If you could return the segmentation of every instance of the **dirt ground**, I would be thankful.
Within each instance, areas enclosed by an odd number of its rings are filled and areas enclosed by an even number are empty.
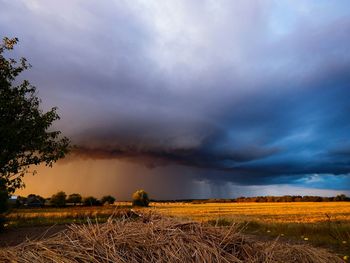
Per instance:
[[[44,226],[30,227],[26,227],[7,229],[4,232],[0,232],[0,247],[13,246],[17,245],[22,242],[28,239],[32,240],[44,237],[48,237],[66,229],[67,229],[67,225],[56,225],[52,226]]]

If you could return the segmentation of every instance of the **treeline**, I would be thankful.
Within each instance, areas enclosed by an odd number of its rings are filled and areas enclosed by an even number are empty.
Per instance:
[[[341,194],[343,195],[338,195],[334,197],[309,196],[299,196],[301,195],[295,196],[288,195],[282,196],[267,196],[247,197],[239,197],[233,200],[236,202],[323,202],[344,201],[350,201],[350,197],[345,196],[347,195]]]
[[[31,194],[26,197],[21,196],[17,196],[8,200],[10,207],[20,208],[31,207],[55,207],[78,206],[93,206],[110,205],[115,204],[116,198],[110,195],[103,196],[101,199],[92,196],[88,196],[83,198],[79,193],[75,193],[68,195],[65,192],[61,191],[53,195],[49,198],[45,198],[39,195]],[[138,190],[132,194],[132,206],[148,206],[150,201],[148,193],[143,190]]]
[[[39,195],[31,194],[26,197],[21,196],[17,196],[17,198],[10,200],[13,207],[21,208],[22,207],[39,207],[50,206],[55,207],[76,206],[97,206],[109,204],[113,204],[116,199],[112,196],[108,195],[104,196],[100,199],[92,196],[88,196],[83,198],[79,193],[75,193],[68,195],[65,192],[61,191],[53,195],[49,198],[45,198]]]
[[[243,202],[327,202],[350,201],[350,197],[343,194],[332,197],[310,196],[291,195],[279,196],[267,196],[245,197],[241,197],[229,199],[193,199],[171,200],[151,200],[154,202],[178,202],[198,204],[205,203],[220,203]]]
[[[291,195],[279,196],[267,196],[245,197],[241,197],[230,199],[192,199],[170,200],[150,200],[147,193],[143,190],[138,190],[132,195],[133,205],[140,206],[148,206],[150,201],[163,203],[168,202],[177,202],[197,204],[210,203],[255,202],[259,203],[270,202],[327,202],[350,201],[350,197],[343,194],[332,197],[310,196]],[[77,206],[97,206],[114,204],[116,200],[113,196],[108,195],[104,196],[100,199],[92,196],[83,197],[77,193],[66,195],[66,193],[61,191],[53,195],[49,198],[44,198],[39,195],[31,194],[26,197],[19,196],[15,199],[10,199],[11,206],[19,208],[24,207],[54,207]]]

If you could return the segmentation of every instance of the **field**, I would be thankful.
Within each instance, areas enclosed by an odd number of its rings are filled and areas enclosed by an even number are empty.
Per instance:
[[[340,255],[348,255],[350,250],[350,202],[325,202],[313,203],[301,202],[299,203],[151,203],[150,207],[133,209],[137,212],[152,212],[172,217],[188,219],[208,223],[219,226],[228,226],[235,224],[245,233],[257,236],[263,240],[279,239],[304,244],[311,244],[315,246],[325,247],[332,250]],[[129,202],[120,202],[113,206],[91,207],[43,208],[13,210],[8,216],[8,223],[7,228],[18,228],[18,227],[86,222],[87,216],[97,222],[105,222],[112,213],[132,208]]]
[[[335,222],[350,222],[350,202],[310,202],[288,203],[183,203],[179,202],[175,203],[170,203],[152,202],[147,210],[149,210],[166,215],[187,218],[199,221],[215,220],[219,218],[223,218],[236,221],[236,222],[255,221],[267,223],[304,223]],[[29,224],[32,219],[34,224],[38,223],[37,219],[53,219],[57,220],[64,219],[76,219],[90,217],[108,217],[117,209],[131,208],[131,202],[116,202],[115,205],[95,207],[83,207],[49,208],[15,209],[7,216],[12,224],[21,223]]]
[[[349,253],[350,249],[350,202],[301,202],[299,203],[208,203],[198,204],[178,203],[154,204],[154,209],[161,214],[192,219],[198,221],[209,222],[213,224],[226,225],[237,223],[244,227],[244,232],[271,238],[290,239],[296,242],[300,242],[309,243],[317,246],[326,247],[340,253]]]
[[[350,221],[350,202],[322,202],[316,203],[312,202],[301,202],[299,203],[204,203],[200,204],[182,203],[155,203],[151,205],[156,209],[156,211],[169,215],[192,218],[191,219],[203,221],[214,220],[220,218],[231,219],[238,222],[249,221],[256,221],[268,223],[310,223],[334,221]]]

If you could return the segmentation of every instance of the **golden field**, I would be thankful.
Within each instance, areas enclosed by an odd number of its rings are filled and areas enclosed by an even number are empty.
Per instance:
[[[149,208],[140,208],[134,209],[148,210],[165,215],[192,219],[198,221],[202,221],[215,220],[219,218],[229,219],[237,222],[250,221],[255,221],[269,223],[309,223],[326,222],[330,221],[335,222],[350,222],[350,202],[306,202],[284,203],[201,203],[197,204],[189,203],[162,203],[152,202]],[[17,209],[11,212],[8,216],[9,220],[24,219],[47,218],[65,218],[94,217],[105,217],[111,215],[116,210],[131,207],[131,202],[116,202],[115,205],[96,207],[81,207],[49,208]]]
[[[243,232],[266,238],[281,238],[328,248],[341,255],[347,255],[350,250],[350,202],[304,202],[282,203],[200,203],[196,201],[192,203],[174,203],[152,202],[148,208],[132,208],[131,202],[118,202],[113,205],[94,207],[84,207],[80,206],[60,208],[29,208],[14,209],[7,216],[7,228],[12,228],[75,223],[86,223],[88,217],[94,222],[104,223],[112,214],[117,217],[127,211],[139,213],[145,213],[152,212],[166,216],[188,219],[203,222],[207,222],[212,225],[227,226],[234,224],[241,228]]]
[[[350,221],[350,202],[298,202],[292,203],[287,203],[205,203],[201,204],[181,203],[152,203],[151,205],[156,211],[166,215],[176,216],[190,218],[194,220],[205,221],[221,218],[231,219],[238,222],[247,221],[256,221],[270,223],[311,223],[331,221]]]

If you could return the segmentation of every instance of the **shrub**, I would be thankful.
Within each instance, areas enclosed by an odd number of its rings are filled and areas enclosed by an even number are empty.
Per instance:
[[[102,204],[107,204],[105,203],[109,204],[113,204],[115,201],[116,200],[113,196],[107,195],[108,196],[103,196],[101,200]]]
[[[60,207],[64,207],[66,204],[66,196],[65,192],[61,191],[55,194],[51,197],[50,202],[53,206]]]
[[[149,200],[148,194],[143,190],[137,190],[132,196],[133,202],[133,206],[141,206],[146,207],[148,206],[150,201]]]

